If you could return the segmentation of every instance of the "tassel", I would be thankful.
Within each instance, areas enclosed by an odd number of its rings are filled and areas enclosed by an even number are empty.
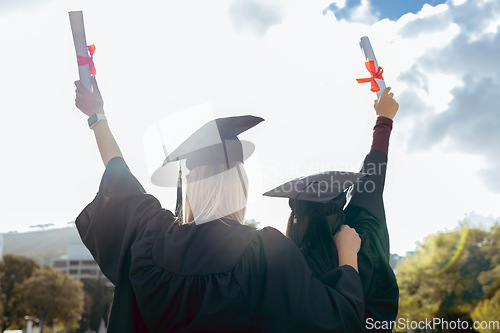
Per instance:
[[[294,200],[294,204],[293,215],[293,223],[295,224],[297,223],[296,208],[296,200]]]
[[[177,186],[177,200],[176,204],[175,213],[177,219],[182,225],[183,223],[183,208],[182,187],[182,178],[181,161],[179,161],[179,174]]]

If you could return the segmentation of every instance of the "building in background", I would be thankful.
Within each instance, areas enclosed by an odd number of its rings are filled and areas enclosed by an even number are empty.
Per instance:
[[[62,256],[58,258],[51,258],[51,266],[58,269],[64,273],[82,282],[86,280],[99,280],[108,285],[112,286],[111,282],[105,277],[90,253],[78,236],[71,236],[68,241],[67,255]]]

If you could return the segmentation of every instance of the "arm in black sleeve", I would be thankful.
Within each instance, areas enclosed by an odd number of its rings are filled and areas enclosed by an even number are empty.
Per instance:
[[[292,240],[283,236],[279,231],[269,227],[259,231],[259,235],[249,248],[250,252],[244,257],[252,259],[243,261],[240,267],[241,272],[236,274],[248,287],[244,292],[250,316],[254,322],[266,322],[262,327],[266,331],[295,332],[362,332],[364,327],[364,300],[362,284],[358,273],[350,266],[342,266],[337,268],[324,279],[320,280],[314,277],[301,253]]]
[[[388,261],[389,253],[389,242],[386,221],[383,199],[383,194],[387,164],[387,154],[390,134],[392,129],[392,120],[385,117],[378,117],[373,133],[372,149],[365,159],[362,166],[361,171],[370,175],[365,177],[354,187],[349,191],[348,196],[349,203],[345,211],[346,215],[346,219],[351,227],[355,228],[357,232],[363,235],[370,234],[378,238],[384,256]]]
[[[399,291],[393,270],[389,264],[389,238],[383,200],[383,194],[387,163],[387,154],[390,134],[392,127],[392,120],[384,117],[379,117],[374,128],[372,149],[365,159],[361,171],[370,174],[363,178],[359,185],[350,191],[351,199],[345,211],[346,215],[346,222],[358,232],[362,239],[362,245],[358,257],[359,272],[365,293],[365,312],[367,320],[386,321],[395,320],[398,310]]]
[[[130,246],[136,238],[148,219],[148,216],[161,209],[161,205],[153,196],[146,194],[142,186],[132,174],[122,157],[115,157],[109,161],[101,181],[99,191],[95,198],[80,214],[76,220],[76,224],[82,240],[93,256],[103,272],[114,285],[121,274],[125,274],[130,260]]]

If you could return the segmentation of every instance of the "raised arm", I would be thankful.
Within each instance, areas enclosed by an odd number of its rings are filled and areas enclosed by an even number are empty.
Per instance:
[[[388,87],[379,100],[375,100],[374,105],[375,110],[378,116],[373,133],[373,139],[371,149],[364,161],[361,171],[370,174],[361,180],[360,184],[351,190],[348,196],[349,204],[345,211],[350,226],[356,229],[359,234],[369,234],[379,239],[381,247],[381,251],[388,259],[389,253],[389,244],[383,200],[382,196],[384,187],[387,164],[387,158],[389,139],[392,128],[392,121],[398,110],[399,106],[389,88]]]
[[[392,130],[394,116],[396,115],[399,107],[398,103],[394,99],[393,93],[390,93],[391,88],[387,87],[379,100],[374,100],[374,108],[378,116],[373,131],[373,137],[370,152],[365,159],[361,171],[372,175],[368,179],[367,186],[361,189],[366,193],[362,196],[370,195],[373,199],[373,197],[382,195],[385,183],[385,178],[387,163],[387,159],[390,135]]]
[[[91,92],[84,87],[80,81],[75,81],[76,89],[76,94],[75,105],[85,114],[89,117],[89,118],[95,114],[104,115],[103,100],[99,90],[95,76],[91,76],[91,80],[93,91]],[[111,159],[115,157],[122,157],[122,154],[117,143],[114,138],[106,120],[101,120],[96,122],[92,128],[93,130],[101,157],[105,167]]]

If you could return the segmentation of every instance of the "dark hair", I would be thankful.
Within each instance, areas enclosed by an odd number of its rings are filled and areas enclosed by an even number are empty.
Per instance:
[[[315,203],[301,203],[298,208],[296,204],[294,210],[293,208],[288,221],[286,236],[292,239],[302,252],[310,268],[316,276],[322,275],[334,268],[338,267],[338,256],[336,247],[333,238],[342,224],[345,224],[345,216],[341,205],[330,205],[326,211],[324,205],[317,207]]]

